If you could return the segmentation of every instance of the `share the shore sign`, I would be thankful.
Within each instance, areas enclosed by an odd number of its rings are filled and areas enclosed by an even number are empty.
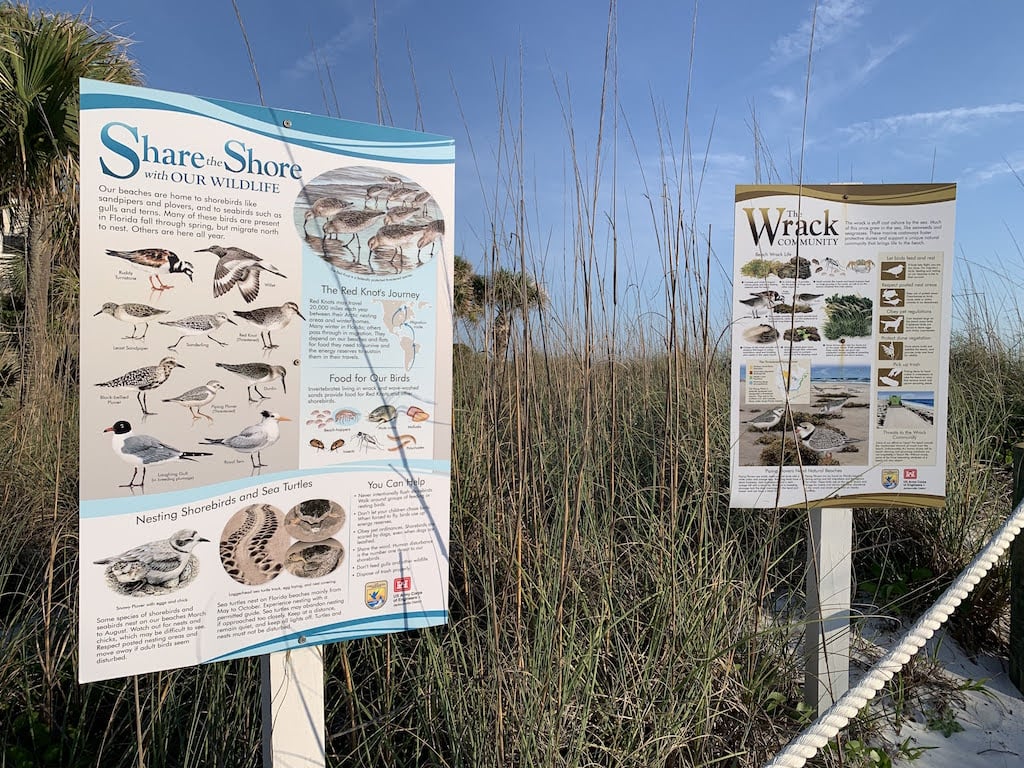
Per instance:
[[[736,187],[731,412],[731,506],[752,508],[783,506],[944,506],[945,494],[947,391],[956,185],[952,184],[893,184],[889,185],[743,186]]]
[[[450,480],[454,147],[450,138],[173,93],[85,80],[81,81],[81,326],[80,681],[86,682],[441,624],[447,621]]]

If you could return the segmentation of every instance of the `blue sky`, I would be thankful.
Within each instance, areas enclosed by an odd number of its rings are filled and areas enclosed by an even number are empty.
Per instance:
[[[950,0],[821,0],[818,9],[804,153],[804,182],[958,182],[956,295],[981,289],[997,311],[1020,289],[1024,228],[1024,187],[1010,169],[1024,177],[1024,52],[1018,36],[1024,25],[1024,2],[1004,0],[967,5]],[[457,250],[482,267],[491,210],[506,211],[510,162],[522,167],[530,230],[526,237],[536,267],[556,292],[572,259],[570,138],[564,115],[571,110],[572,140],[592,179],[608,17],[607,4],[594,0],[520,0],[515,3],[380,0],[377,11],[380,76],[388,99],[384,122],[457,138]],[[609,241],[607,218],[614,208],[626,283],[642,304],[655,299],[662,271],[642,180],[657,192],[660,163],[680,162],[689,69],[689,136],[695,163],[706,168],[695,207],[697,229],[711,234],[717,262],[713,293],[728,289],[734,184],[754,182],[753,113],[778,176],[766,180],[794,182],[799,165],[812,0],[702,2],[695,12],[692,4],[669,0],[627,0],[618,4],[615,40],[617,120],[605,122],[603,179],[596,230],[599,243]],[[265,102],[273,106],[377,123],[371,0],[238,0],[261,79]],[[135,41],[131,49],[150,87],[247,102],[260,100],[231,0],[179,0],[169,4],[97,0],[35,4],[39,8],[84,13]],[[506,81],[506,129],[523,122],[521,156],[500,143],[499,82]],[[507,220],[502,237],[511,241],[515,224]]]

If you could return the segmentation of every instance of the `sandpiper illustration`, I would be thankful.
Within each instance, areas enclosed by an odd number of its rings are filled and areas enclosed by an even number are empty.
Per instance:
[[[746,299],[739,299],[740,303],[751,309],[753,318],[757,318],[759,309],[770,308],[782,300],[781,294],[773,290],[768,290],[762,292],[752,293],[750,298]]]
[[[274,349],[279,346],[272,343],[271,332],[285,328],[295,316],[305,320],[296,302],[289,301],[282,305],[258,308],[245,311],[237,310],[233,313],[243,320],[260,329],[261,340],[265,349]]]
[[[174,344],[169,346],[168,349],[175,349],[185,337],[197,335],[205,335],[209,339],[222,347],[227,345],[209,335],[226,323],[238,325],[224,313],[194,315],[172,321],[159,321],[160,324],[177,329],[182,334]]]
[[[384,184],[374,184],[367,187],[365,194],[365,204],[368,205],[372,200],[375,206],[382,200],[387,202],[394,186],[386,183]]]
[[[205,438],[203,445],[221,445],[231,448],[240,453],[248,453],[254,470],[268,465],[262,464],[261,451],[277,442],[280,437],[279,421],[290,421],[290,419],[270,411],[261,411],[261,420],[258,424],[247,427],[236,435],[225,438]]]
[[[163,283],[160,279],[160,274],[185,274],[191,282],[193,278],[193,267],[191,263],[182,260],[174,253],[165,249],[152,248],[127,251],[106,250],[107,255],[117,257],[151,273],[149,280],[153,290],[161,291],[175,287]],[[157,282],[153,282],[155,277]]]
[[[820,456],[831,458],[832,453],[841,451],[848,446],[861,441],[857,438],[851,438],[837,431],[823,427],[818,427],[808,422],[802,422],[797,428],[797,433],[803,445]]]
[[[410,205],[422,206],[426,201],[430,199],[430,195],[424,190],[412,187],[400,187],[391,190],[388,196],[388,202],[389,206],[393,202],[405,205]]]
[[[417,243],[417,261],[422,264],[420,253],[424,247],[429,244],[431,248],[430,256],[433,256],[435,243],[439,240],[442,240],[445,233],[445,224],[443,219],[434,219],[426,224]]]
[[[195,252],[209,252],[217,255],[219,259],[214,273],[213,292],[214,298],[219,297],[230,291],[233,286],[237,285],[241,294],[246,302],[250,303],[257,298],[260,287],[260,273],[265,271],[283,278],[287,277],[272,265],[263,263],[261,258],[241,248],[216,246],[215,245]]]
[[[144,339],[149,327],[149,320],[160,315],[167,314],[168,310],[161,310],[145,304],[135,303],[118,304],[113,302],[106,302],[93,317],[103,314],[107,314],[123,322],[132,323],[133,327],[132,335],[121,338],[124,339],[135,339],[140,340]],[[141,336],[136,335],[140,324],[145,326]]]
[[[749,420],[742,423],[763,431],[773,428],[779,424],[785,412],[785,407],[777,407],[760,414]]]
[[[223,390],[224,386],[218,380],[210,380],[205,384],[191,389],[176,397],[163,399],[163,402],[176,403],[189,409],[194,421],[202,417],[212,422],[214,418],[201,412],[201,408],[213,401],[219,391]]]
[[[397,206],[387,210],[384,219],[384,224],[391,225],[405,223],[414,217],[422,211],[422,207],[418,206]]]
[[[138,390],[137,396],[143,415],[153,415],[154,412],[148,411],[146,403],[146,392],[163,384],[169,377],[174,368],[185,368],[172,357],[168,356],[162,359],[158,364],[133,370],[106,382],[95,384],[101,387],[116,387],[133,388]]]
[[[283,392],[286,392],[285,380],[287,371],[282,365],[272,365],[260,362],[249,362],[240,364],[216,363],[216,366],[236,374],[248,382],[249,402],[259,402],[267,397],[260,392],[256,386],[260,383],[267,383],[276,379],[280,379]],[[259,399],[251,397],[253,390],[259,395]]]
[[[213,455],[207,452],[181,451],[153,437],[146,435],[134,435],[130,422],[119,420],[103,431],[112,433],[112,447],[115,454],[127,463],[133,465],[133,475],[129,483],[118,487],[144,487],[147,467],[179,460],[194,461],[196,457]],[[142,477],[140,483],[134,483],[140,467],[142,468]]]
[[[315,223],[317,219],[328,219],[341,212],[352,207],[353,203],[341,199],[336,197],[322,197],[313,202],[305,215],[304,224],[304,230],[306,229],[311,218]]]
[[[404,259],[403,248],[416,242],[425,229],[424,225],[399,224],[382,226],[368,241],[368,246],[372,252],[384,250],[391,250],[396,252],[391,261],[393,265],[396,256],[402,263]],[[401,271],[401,264],[396,267],[396,271]]]
[[[108,565],[110,572],[119,583],[131,588],[136,588],[144,582],[151,585],[169,587],[178,586],[181,575],[192,556],[191,551],[197,544],[210,541],[200,536],[197,531],[183,528],[167,539],[158,540],[132,548],[116,555],[94,561],[97,565]]]
[[[332,237],[336,238],[341,234],[349,234],[353,236],[343,246],[348,247],[355,240],[358,250],[361,246],[358,233],[374,224],[377,219],[385,215],[384,211],[364,209],[365,210],[342,211],[331,218],[323,225],[324,238]]]

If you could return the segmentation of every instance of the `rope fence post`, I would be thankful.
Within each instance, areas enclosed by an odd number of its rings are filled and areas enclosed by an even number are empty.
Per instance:
[[[1019,691],[1024,692],[1024,537],[1019,537],[1011,544],[1010,555],[1010,618],[1009,641],[1009,679]],[[1012,504],[1015,508],[1024,498],[1024,443],[1018,443],[1012,447],[1013,471],[1013,493]]]

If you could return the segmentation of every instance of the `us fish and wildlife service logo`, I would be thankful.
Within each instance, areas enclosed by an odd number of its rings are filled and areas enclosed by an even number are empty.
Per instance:
[[[882,471],[881,478],[882,486],[886,489],[890,490],[896,488],[899,483],[899,471],[896,469],[883,469]]]
[[[382,580],[378,581],[368,582],[364,584],[364,600],[367,607],[374,610],[382,608],[388,600],[388,585],[387,581]]]

